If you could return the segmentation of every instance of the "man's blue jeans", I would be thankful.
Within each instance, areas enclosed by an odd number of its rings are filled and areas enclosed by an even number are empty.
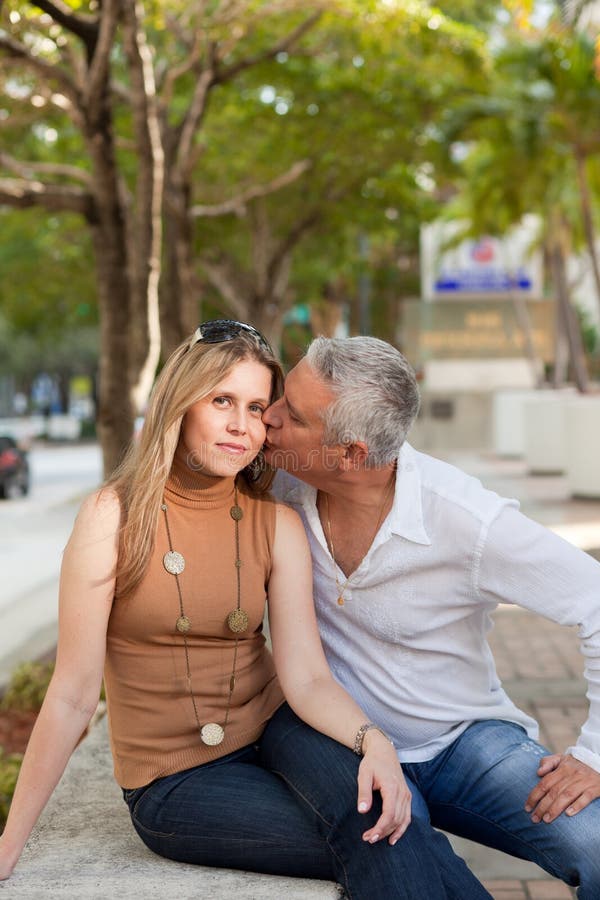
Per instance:
[[[489,720],[474,723],[445,750],[432,760],[421,763],[404,763],[403,770],[413,793],[413,814],[430,820],[434,826],[533,862],[569,885],[580,885],[577,896],[583,900],[598,900],[600,896],[600,800],[596,800],[574,816],[561,815],[552,823],[533,823],[524,809],[527,796],[539,780],[537,770],[541,758],[551,752],[530,738],[520,726],[505,721]]]
[[[446,838],[424,821],[415,821],[393,848],[385,840],[373,845],[363,842],[360,834],[376,821],[379,814],[379,802],[370,814],[356,812],[358,758],[352,751],[307,727],[285,705],[276,713],[258,745],[250,746],[208,764],[161,778],[145,787],[124,791],[134,826],[145,844],[156,853],[180,861],[192,863],[338,881],[352,900],[467,900],[478,900],[491,897],[453,852]],[[293,772],[292,791],[268,767],[278,769],[280,760],[284,770]]]

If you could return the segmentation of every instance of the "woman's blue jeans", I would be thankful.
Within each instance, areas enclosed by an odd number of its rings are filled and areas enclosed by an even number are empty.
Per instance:
[[[381,810],[378,795],[372,812],[360,815],[356,810],[358,757],[350,750],[305,725],[284,705],[274,716],[258,744],[247,747],[211,763],[161,778],[145,787],[124,792],[135,828],[146,845],[157,854],[184,862],[338,881],[352,900],[478,900],[491,897],[454,853],[447,839],[423,820],[414,821],[393,848],[385,840],[373,845],[363,842],[360,835],[377,820]]]

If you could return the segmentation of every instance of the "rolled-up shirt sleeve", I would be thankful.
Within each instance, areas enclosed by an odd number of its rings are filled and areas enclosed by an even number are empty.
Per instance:
[[[482,529],[476,578],[476,588],[484,602],[515,604],[563,625],[577,626],[584,663],[584,675],[588,683],[587,695],[590,705],[589,715],[575,745],[564,750],[600,773],[600,564],[589,555],[575,547],[510,506],[505,506],[491,523]]]

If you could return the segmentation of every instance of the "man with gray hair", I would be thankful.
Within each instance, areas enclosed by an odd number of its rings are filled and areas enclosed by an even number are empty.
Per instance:
[[[284,396],[266,411],[268,462],[284,470],[277,475],[276,494],[300,513],[311,546],[316,613],[331,671],[394,744],[413,795],[413,815],[430,818],[433,825],[534,862],[568,884],[579,885],[579,898],[599,900],[600,888],[600,564],[518,512],[518,504],[485,489],[479,481],[452,466],[416,451],[405,440],[419,405],[418,386],[408,362],[393,346],[371,337],[338,339],[318,338],[288,376]],[[553,755],[537,741],[538,723],[514,705],[502,688],[486,638],[494,608],[501,602],[519,605],[565,625],[578,625],[588,684],[590,714],[575,745]],[[287,765],[283,730],[272,765],[294,787],[293,760]]]

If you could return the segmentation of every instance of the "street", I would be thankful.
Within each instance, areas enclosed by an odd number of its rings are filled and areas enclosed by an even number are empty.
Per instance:
[[[57,601],[57,582],[63,550],[71,530],[81,499],[99,483],[101,478],[101,455],[98,445],[40,446],[32,448],[29,456],[32,475],[31,491],[28,497],[0,501],[0,564],[3,575],[0,591],[0,689],[6,681],[10,672],[21,659],[31,659],[51,649],[56,639]]]

